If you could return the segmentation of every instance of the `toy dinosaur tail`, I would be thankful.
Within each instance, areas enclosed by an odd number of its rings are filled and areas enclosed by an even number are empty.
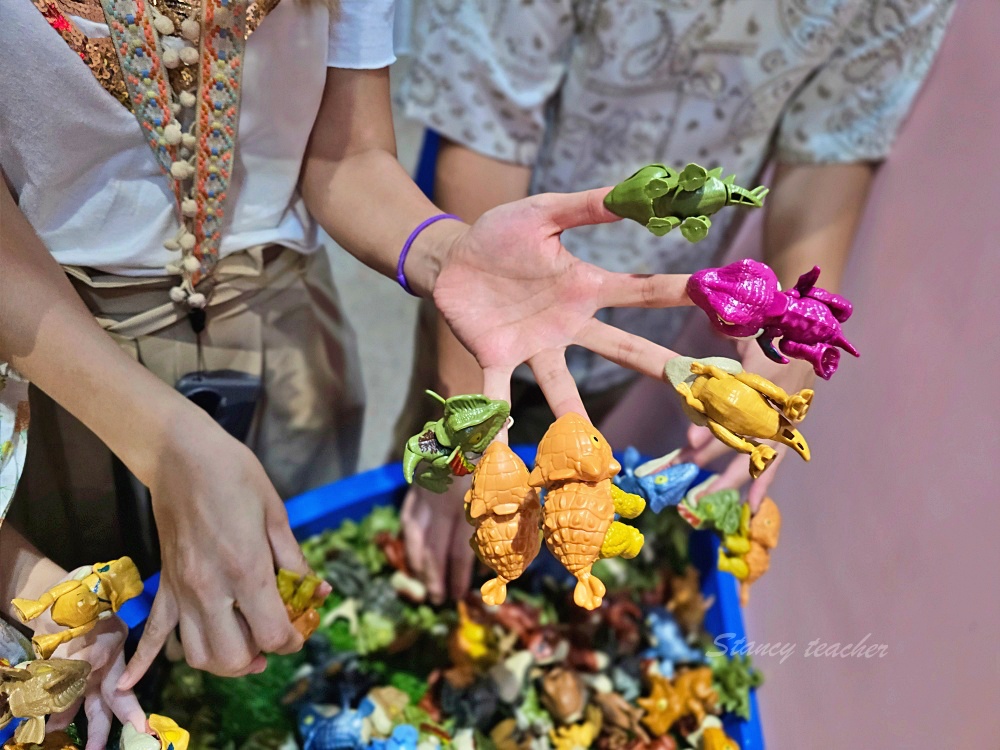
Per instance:
[[[20,745],[37,745],[43,743],[45,736],[45,718],[36,716],[28,718],[19,726],[14,735],[14,741]]]
[[[587,567],[577,573],[578,582],[574,590],[574,602],[579,606],[588,610],[597,609],[601,604],[606,591],[604,584],[595,576],[591,574],[591,565]]]
[[[506,585],[509,581],[500,576],[496,578],[488,581],[482,585],[481,590],[482,599],[487,605],[496,606],[502,604],[506,598]]]

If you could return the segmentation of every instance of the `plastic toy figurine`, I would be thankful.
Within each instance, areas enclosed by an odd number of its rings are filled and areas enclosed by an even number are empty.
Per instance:
[[[119,744],[120,750],[187,750],[190,742],[190,734],[170,718],[162,715],[153,714],[147,719],[148,733],[139,732],[128,722],[123,727]]]
[[[432,391],[426,392],[444,406],[444,416],[436,421],[427,422],[420,433],[411,437],[405,445],[403,461],[404,475],[408,483],[416,482],[420,486],[435,492],[444,492],[452,481],[452,476],[462,476],[472,473],[475,467],[472,462],[477,459],[505,425],[509,416],[510,407],[506,401],[490,399],[481,395],[460,395],[445,399]],[[416,473],[421,464],[425,468]]]
[[[491,628],[473,618],[465,601],[457,602],[458,621],[448,638],[448,654],[453,666],[446,673],[452,684],[465,685],[471,683],[477,674],[487,669],[497,662],[499,655],[496,636]]]
[[[530,476],[531,486],[546,488],[543,530],[547,545],[554,555],[578,580],[573,594],[576,605],[592,610],[599,607],[606,591],[604,584],[590,572],[598,557],[620,556],[634,558],[642,548],[643,538],[640,531],[613,519],[616,513],[626,518],[634,518],[643,510],[644,502],[638,497],[624,492],[613,486],[610,480],[622,467],[613,457],[611,447],[599,432],[579,414],[569,413],[554,422],[539,443],[536,464]]]
[[[654,513],[659,513],[668,507],[676,506],[683,497],[698,474],[699,470],[698,465],[691,463],[673,464],[680,450],[676,450],[660,458],[642,463],[639,451],[630,445],[625,450],[623,457],[622,473],[615,477],[615,484],[626,492],[638,495],[644,499]]]
[[[655,660],[658,674],[669,679],[673,678],[675,664],[705,663],[705,654],[698,649],[688,645],[678,624],[666,609],[660,607],[652,610],[646,615],[646,623],[649,630],[649,637],[652,647],[643,652],[643,658]]]
[[[331,716],[326,716],[314,707],[304,710],[299,722],[299,729],[304,741],[303,750],[360,750],[366,746],[366,739],[364,735],[364,719],[374,711],[374,703],[364,698],[356,711],[345,704],[340,711]]]
[[[716,531],[723,539],[741,536],[741,525],[743,521],[743,509],[745,505],[741,500],[738,490],[728,489],[700,496],[696,490],[708,484],[709,480],[697,488],[692,490],[678,507],[679,515],[694,528]]]
[[[3,744],[3,750],[79,750],[79,749],[72,737],[65,731],[54,731],[46,734],[44,740],[39,744],[19,744],[12,738]]]
[[[735,174],[722,180],[722,168],[708,170],[696,164],[690,163],[679,172],[662,164],[654,164],[644,167],[614,188],[604,200],[605,207],[616,215],[639,222],[655,235],[662,236],[678,226],[684,238],[692,242],[698,242],[707,236],[711,223],[709,216],[730,205],[761,207],[769,189],[762,186],[749,190],[735,185]]]
[[[700,588],[700,578],[697,570],[693,565],[689,565],[682,575],[672,575],[670,588],[671,592],[666,608],[674,617],[684,633],[691,635],[700,633],[703,627],[705,614],[714,602],[714,597],[703,597]]]
[[[813,397],[812,389],[804,389],[795,394],[789,394],[766,378],[743,371],[738,361],[721,358],[701,361],[683,357],[676,357],[668,361],[665,370],[666,376],[682,399],[682,407],[693,423],[709,428],[714,436],[729,447],[750,455],[750,476],[756,480],[778,455],[774,449],[755,440],[772,440],[789,446],[805,460],[810,461],[810,451],[804,438],[792,423],[800,421],[806,416]]]
[[[91,668],[90,664],[80,660],[50,659],[29,661],[14,667],[0,666],[0,729],[5,728],[14,718],[27,719],[16,728],[14,739],[17,743],[39,744],[43,741],[45,734],[45,716],[69,709],[83,694]]]
[[[750,719],[750,690],[759,687],[763,682],[763,675],[754,668],[750,656],[746,654],[731,656],[717,652],[709,657],[713,690],[717,693],[720,706],[724,711],[734,713],[744,719]]]
[[[317,589],[324,581],[312,574],[301,576],[290,570],[280,569],[277,575],[277,586],[290,620],[297,631],[307,640],[319,628],[320,618],[316,608],[322,606],[325,597],[315,595]]]
[[[560,666],[552,669],[545,673],[541,681],[541,703],[556,721],[561,724],[567,724],[576,722],[583,718],[589,692],[579,674],[574,670]]]
[[[740,593],[741,605],[746,606],[749,601],[750,586],[769,570],[771,550],[777,546],[781,527],[781,516],[776,504],[770,497],[765,497],[749,524],[749,549],[744,558],[747,568],[747,575],[741,580]]]
[[[706,312],[714,328],[727,336],[738,337],[755,337],[760,347],[771,360],[784,364],[791,357],[809,362],[818,376],[828,380],[837,369],[841,355],[838,347],[857,357],[859,353],[843,334],[841,326],[852,315],[852,305],[846,298],[815,286],[820,273],[818,266],[801,276],[792,290],[782,291],[776,275],[767,265],[751,259],[746,259],[721,268],[701,270],[692,275],[687,284],[687,291],[693,302]],[[776,350],[773,341],[777,336],[781,339]]]
[[[617,693],[609,692],[605,693],[595,693],[593,700],[602,712],[604,725],[610,727],[616,727],[625,731],[627,735],[633,736],[645,742],[649,741],[649,736],[643,728],[641,722],[643,711],[629,702]]]
[[[498,605],[505,601],[507,584],[518,578],[537,555],[541,544],[541,506],[537,490],[528,484],[529,472],[522,460],[505,444],[494,442],[487,447],[475,471],[472,486],[465,496],[467,516],[476,529],[470,543],[480,560],[497,573],[497,577],[483,584],[481,591],[484,603]]]
[[[655,736],[665,735],[670,729],[687,711],[678,692],[667,678],[659,675],[651,675],[650,680],[651,688],[649,696],[637,699],[637,703],[645,712],[641,722]]]
[[[592,705],[587,707],[585,721],[579,723],[552,729],[549,733],[552,750],[576,750],[590,748],[596,740],[601,731],[603,723],[603,717],[600,709]]]
[[[748,504],[742,507],[739,533],[725,537],[719,555],[718,566],[720,570],[731,573],[741,581],[741,603],[745,606],[749,600],[749,587],[768,570],[770,562],[770,550],[776,547],[780,533],[781,519],[779,510],[773,500],[766,497],[752,518]]]
[[[96,626],[98,621],[112,616],[125,602],[141,593],[143,586],[138,570],[130,558],[125,557],[111,562],[94,564],[90,572],[82,571],[73,579],[57,584],[38,600],[14,599],[12,605],[22,621],[26,623],[38,617],[51,607],[51,617],[55,623],[69,629],[53,634],[36,635],[31,641],[39,658],[48,659],[58,646],[87,633]]]
[[[394,728],[390,736],[386,739],[373,739],[367,747],[371,750],[417,750],[419,739],[419,733],[416,727],[407,724],[403,724]]]
[[[713,671],[707,666],[682,671],[676,678],[673,683],[684,707],[684,715],[693,715],[698,725],[702,722],[707,714],[716,712],[719,701],[719,696],[713,687]]]
[[[725,734],[721,720],[715,716],[706,716],[697,731],[687,735],[687,739],[691,746],[700,750],[740,750],[739,745]]]

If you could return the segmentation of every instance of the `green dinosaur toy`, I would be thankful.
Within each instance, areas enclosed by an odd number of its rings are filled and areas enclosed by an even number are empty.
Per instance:
[[[712,672],[712,686],[719,696],[719,703],[724,711],[734,713],[748,721],[750,716],[750,689],[759,687],[763,682],[763,675],[754,668],[749,654],[728,656],[722,652],[709,653],[709,662]]]
[[[708,217],[728,205],[761,207],[769,188],[760,186],[750,190],[735,185],[735,175],[722,179],[722,167],[709,171],[696,164],[690,163],[679,172],[662,164],[654,164],[644,167],[614,188],[604,199],[604,206],[616,215],[634,220],[644,226],[655,235],[661,236],[678,226],[682,234],[689,242],[698,242],[707,236],[711,223]]]
[[[406,481],[439,493],[443,493],[452,482],[452,477],[471,474],[475,467],[470,461],[479,457],[504,426],[509,416],[510,406],[506,401],[490,399],[482,395],[475,394],[454,396],[446,399],[428,389],[427,394],[441,403],[445,409],[442,419],[426,423],[422,431],[408,440],[404,448],[403,467]]]
[[[677,507],[679,515],[683,518],[695,529],[715,530],[724,539],[740,535],[743,512],[739,492],[733,488],[703,495],[699,493],[709,482],[714,481],[715,476],[690,491]]]

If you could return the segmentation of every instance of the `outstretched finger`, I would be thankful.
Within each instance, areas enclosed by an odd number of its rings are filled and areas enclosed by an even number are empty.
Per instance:
[[[609,272],[605,270],[597,302],[601,308],[614,307],[658,308],[689,306],[693,304],[686,292],[686,286],[689,274],[661,274],[647,275]]]
[[[713,483],[706,488],[706,493],[711,493],[728,489],[740,489],[749,479],[749,458],[744,454],[740,453],[735,456]]]
[[[688,432],[689,443],[681,452],[678,457],[678,462],[689,462],[704,467],[732,451],[727,445],[716,439],[708,428],[697,425],[692,425]]]
[[[463,600],[469,591],[472,576],[475,554],[469,542],[472,531],[464,522],[458,524],[453,530],[449,552],[449,592],[452,599],[458,601]]]
[[[767,494],[770,487],[777,475],[776,469],[788,454],[788,450],[786,446],[781,446],[777,449],[777,456],[764,473],[751,483],[748,495],[748,500],[752,512],[756,513]]]
[[[277,568],[289,570],[301,576],[309,574],[314,572],[306,559],[301,547],[295,538],[290,526],[287,512],[283,504],[276,497],[273,502],[269,503],[266,512],[265,520],[267,534],[274,562]],[[332,587],[324,580],[316,589],[317,596],[325,597],[331,593]]]
[[[483,370],[484,385],[482,394],[491,399],[502,400],[510,404],[511,400],[511,382],[512,370],[500,367],[490,367]],[[503,444],[508,444],[508,428],[505,424],[494,439]]]
[[[179,620],[177,604],[172,592],[162,583],[156,595],[142,635],[132,658],[117,684],[118,690],[130,690],[138,683],[157,657],[170,634],[177,625]]]
[[[669,359],[678,356],[677,353],[641,337],[616,328],[592,318],[581,328],[575,339],[575,343],[617,364],[657,380],[663,380],[664,366]]]
[[[527,199],[535,209],[539,211],[555,234],[575,227],[619,221],[621,217],[617,216],[605,207],[603,201],[612,188],[607,187],[572,193],[549,193],[539,194]]]
[[[95,690],[87,695],[84,706],[87,719],[87,741],[85,750],[102,750],[105,746],[109,737],[112,721],[112,714],[109,706],[105,704],[99,690]]]
[[[86,697],[82,696],[75,701],[65,710],[56,714],[52,714],[48,719],[46,723],[46,732],[60,731],[66,729],[74,720]]]
[[[567,367],[564,352],[559,350],[544,350],[528,360],[528,364],[556,419],[572,411],[586,418],[587,414],[576,383]]]

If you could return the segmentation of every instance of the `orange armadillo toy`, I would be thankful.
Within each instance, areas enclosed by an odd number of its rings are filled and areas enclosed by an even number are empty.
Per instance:
[[[614,520],[615,512],[628,519],[638,516],[646,505],[641,498],[618,489],[610,482],[620,469],[620,464],[613,458],[611,447],[597,429],[579,414],[569,413],[554,422],[539,443],[535,467],[530,476],[531,486],[546,488],[543,531],[547,545],[554,555],[578,580],[573,597],[577,605],[589,610],[599,608],[606,590],[604,584],[590,572],[599,557],[634,557],[642,547],[643,537],[638,530]]]
[[[494,441],[485,451],[474,472],[473,483],[465,498],[467,517],[476,530],[470,542],[480,560],[497,573],[497,577],[485,583],[481,589],[483,601],[490,605],[499,605],[505,601],[507,583],[518,578],[537,555],[541,544],[540,524],[541,520],[541,507],[537,490],[530,485],[528,469],[518,456],[505,444]]]

